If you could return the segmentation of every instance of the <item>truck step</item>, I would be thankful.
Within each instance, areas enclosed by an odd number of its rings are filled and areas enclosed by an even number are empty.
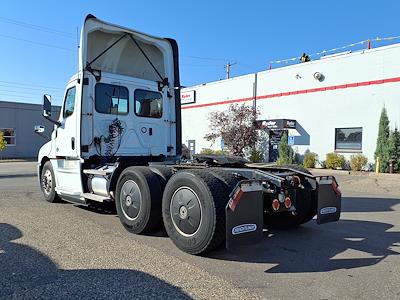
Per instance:
[[[85,169],[84,168],[83,173],[86,174],[101,176],[105,176],[109,175],[113,172],[115,168],[114,167],[110,167],[106,166],[98,169]]]
[[[98,195],[91,193],[83,193],[82,196],[85,199],[91,200],[99,202],[111,201],[111,198],[104,196]]]

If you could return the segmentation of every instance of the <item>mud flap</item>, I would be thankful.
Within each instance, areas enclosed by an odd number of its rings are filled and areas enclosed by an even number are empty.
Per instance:
[[[322,176],[318,178],[318,199],[317,222],[318,224],[322,224],[339,220],[341,211],[341,193],[338,187],[336,180],[333,176]]]
[[[263,237],[263,198],[262,183],[257,181],[249,181],[245,180],[238,183],[238,184],[232,193],[229,201],[226,207],[226,249],[232,249],[236,246],[253,244],[260,241]]]

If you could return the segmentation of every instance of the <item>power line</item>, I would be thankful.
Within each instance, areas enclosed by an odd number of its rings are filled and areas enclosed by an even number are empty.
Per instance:
[[[75,35],[69,32],[62,31],[39,25],[32,24],[20,21],[15,20],[8,18],[0,17],[0,22],[7,23],[27,28],[48,33],[59,35],[70,38],[75,38]]]
[[[23,83],[10,81],[1,81],[0,79],[0,83],[5,83],[13,85],[26,86],[40,87],[44,88],[53,89],[64,90],[63,88],[59,88],[46,86],[42,85],[32,84]]]
[[[68,51],[75,52],[75,50],[61,47],[53,45],[42,43],[34,41],[23,39],[15,37],[2,34],[0,34],[1,37],[7,38],[11,39],[25,42],[42,46],[47,47],[55,48],[58,49]]]
[[[180,66],[198,67],[214,68],[221,68],[222,64],[214,65],[215,64],[211,65],[207,64],[205,65],[195,64],[191,64],[181,63]]]
[[[0,93],[0,97],[4,97],[4,96],[8,97],[21,98],[36,99],[38,99],[40,102],[41,98],[40,97],[36,97],[32,95],[33,96],[28,96],[20,95],[20,96],[12,94],[2,93]]]
[[[9,92],[13,93],[24,94],[31,95],[34,93],[30,93],[26,91],[22,91],[10,90],[4,90],[0,89],[0,93],[6,92],[9,93],[11,93]],[[36,93],[40,93],[39,91],[35,91],[37,92],[33,92]]]
[[[219,61],[223,61],[225,62],[230,59],[216,58],[208,57],[192,56],[181,55],[181,57],[186,58],[196,59],[203,60]]]
[[[24,22],[10,18],[0,17],[0,22],[7,23],[31,29],[40,31],[55,34],[74,39],[76,38],[76,35],[70,32],[58,30],[40,25]],[[56,46],[28,40],[18,38],[10,36],[2,35],[0,33],[0,36],[26,42],[59,49],[71,51],[75,51],[74,50]],[[186,55],[181,55],[182,58],[196,59],[198,60],[221,61],[226,62],[232,60],[230,59],[224,58],[206,57]]]
[[[11,88],[27,90],[39,91],[48,90],[60,90],[56,92],[61,92],[61,89],[49,88],[42,88],[26,87],[21,87],[17,86],[9,85],[0,84],[0,87]]]

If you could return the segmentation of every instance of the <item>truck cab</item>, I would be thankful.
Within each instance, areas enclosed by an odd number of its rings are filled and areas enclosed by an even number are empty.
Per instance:
[[[120,161],[134,161],[143,164],[150,162],[173,162],[179,159],[181,148],[179,121],[180,113],[178,54],[177,44],[174,40],[155,37],[105,22],[89,14],[85,20],[81,35],[79,51],[79,72],[72,77],[66,86],[60,117],[55,123],[51,140],[39,150],[39,173],[48,160],[52,165],[57,194],[72,201],[85,201],[85,193],[89,191],[81,179],[81,173]],[[50,119],[49,96],[45,95],[44,115]]]

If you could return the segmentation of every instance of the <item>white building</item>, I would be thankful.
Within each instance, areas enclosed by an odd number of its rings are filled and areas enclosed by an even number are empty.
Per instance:
[[[209,132],[209,112],[226,109],[233,103],[256,105],[262,113],[260,119],[275,120],[268,125],[276,126],[281,119],[296,121],[296,125],[283,127],[296,127],[296,129],[289,129],[290,141],[294,143],[293,147],[300,153],[304,153],[307,149],[318,154],[320,160],[325,160],[325,155],[330,152],[343,153],[347,158],[354,153],[361,153],[368,157],[369,161],[373,163],[378,131],[379,118],[383,107],[386,107],[392,129],[400,124],[400,44],[387,46],[350,53],[350,52],[327,56],[315,61],[293,65],[186,88],[181,91],[183,144],[194,146],[197,154],[204,148],[220,149],[221,143],[212,144],[204,139],[205,134]]]

